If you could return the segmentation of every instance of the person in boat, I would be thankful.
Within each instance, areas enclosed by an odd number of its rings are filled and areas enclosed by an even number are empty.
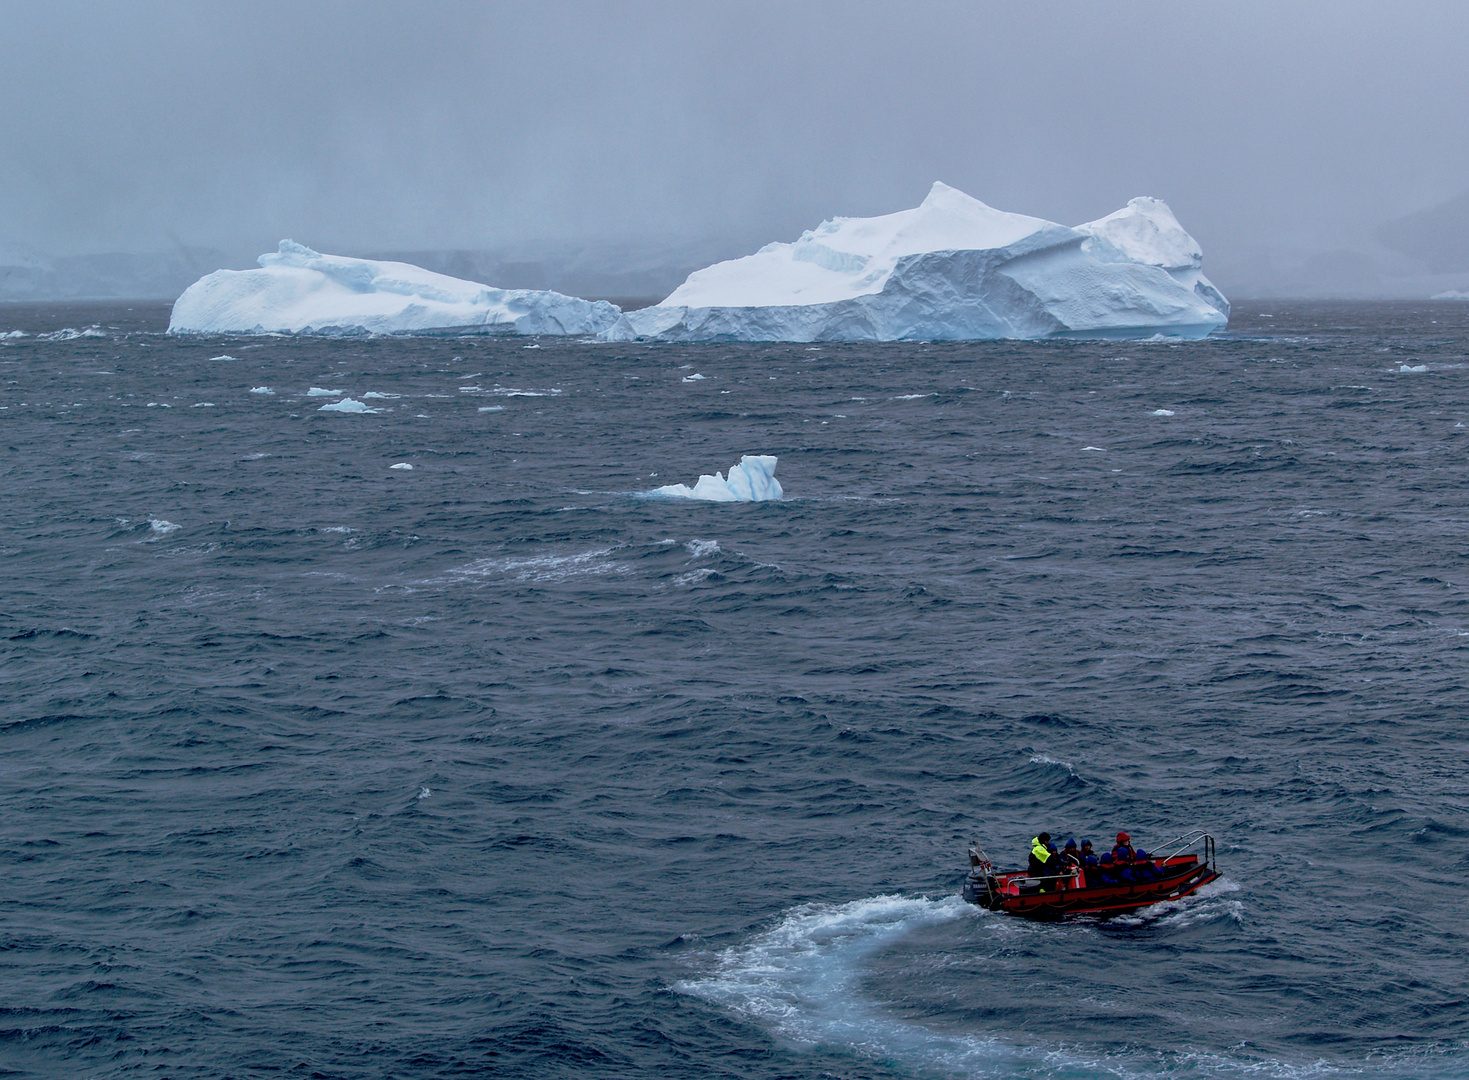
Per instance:
[[[1050,843],[1051,838],[1049,832],[1041,832],[1032,840],[1029,856],[1028,871],[1031,877],[1042,877],[1054,872],[1049,868],[1055,856],[1054,849]]]
[[[1098,883],[1104,885],[1114,885],[1119,883],[1118,871],[1113,856],[1109,853],[1104,853],[1100,858],[1097,873]]]
[[[1139,850],[1136,854],[1136,858],[1131,868],[1135,879],[1140,882],[1156,880],[1159,875],[1158,871],[1146,851]]]
[[[1129,864],[1136,860],[1138,852],[1131,846],[1129,835],[1124,831],[1118,833],[1116,837],[1116,844],[1112,850],[1113,860],[1118,863]]]
[[[1061,856],[1064,863],[1068,866],[1081,866],[1082,864],[1079,850],[1075,839],[1071,838],[1066,841]]]
[[[1078,852],[1077,858],[1084,875],[1083,880],[1087,886],[1093,886],[1100,883],[1099,866],[1099,860],[1093,852],[1091,841],[1085,840]]]

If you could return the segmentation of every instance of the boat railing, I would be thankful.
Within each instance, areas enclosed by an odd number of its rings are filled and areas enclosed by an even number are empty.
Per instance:
[[[1214,839],[1204,830],[1195,830],[1163,843],[1150,854],[1150,858],[1156,859],[1160,858],[1167,860],[1202,842],[1203,846],[1201,862],[1212,868],[1214,863]]]

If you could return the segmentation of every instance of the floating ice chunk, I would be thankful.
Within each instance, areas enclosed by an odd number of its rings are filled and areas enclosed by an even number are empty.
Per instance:
[[[364,399],[374,399],[387,400],[398,399],[402,396],[398,394],[369,391],[362,395]]]
[[[346,393],[346,391],[321,388],[312,386],[308,390],[306,396],[311,397],[336,396]]]
[[[212,363],[225,361],[236,362],[237,358],[227,355],[221,355],[210,358],[208,362]]]
[[[215,407],[214,402],[198,402],[191,406],[192,408]]]
[[[18,340],[29,336],[26,332],[18,330],[10,331],[0,332],[0,341],[5,341]]]
[[[430,797],[432,793],[430,788],[426,786],[421,786],[417,798],[420,800],[426,799]]]
[[[415,468],[411,463],[403,462],[399,462],[388,467],[392,470],[411,471]]]
[[[490,412],[505,411],[505,406],[501,405],[494,405],[492,406],[482,406],[477,408],[477,412],[483,413]]]
[[[1200,248],[1160,200],[1141,197],[1111,216],[1072,229],[1034,217],[1000,211],[938,182],[919,207],[879,217],[830,219],[792,243],[773,243],[748,256],[699,269],[659,305],[624,314],[602,336],[607,339],[837,341],[1074,337],[1145,338],[1161,333],[1180,338],[1200,338],[1226,324],[1229,304],[1202,274]]]
[[[289,240],[282,240],[277,251],[259,257],[260,269],[241,271],[219,270],[196,281],[174,302],[169,333],[209,333],[349,335],[447,333],[505,333],[559,335],[591,335],[610,327],[620,315],[618,307],[604,301],[590,302],[549,291],[505,290],[432,272],[410,264],[359,259],[322,254]]]
[[[1175,411],[1166,409],[1160,408],[1153,411],[1150,415],[1166,417],[1175,415]]]
[[[681,381],[687,383],[706,380],[706,376],[698,373],[695,373],[688,376],[683,377]]]
[[[250,388],[250,393],[264,395],[274,395],[275,391],[271,388],[267,386],[258,386]]]
[[[321,406],[317,411],[329,411],[358,414],[376,414],[378,410],[352,398],[348,397],[338,402]]]
[[[1405,363],[1400,365],[1398,371],[1401,373],[1418,373],[1425,372],[1429,369],[1427,365],[1410,365]]]
[[[1090,451],[1105,452],[1105,449],[1100,447],[1088,445],[1082,448],[1083,451]]]
[[[783,489],[774,476],[778,457],[767,455],[744,455],[738,464],[729,469],[728,479],[721,473],[702,475],[692,488],[685,484],[665,485],[645,494],[654,497],[679,498],[723,502],[739,502],[777,500],[783,498]]]

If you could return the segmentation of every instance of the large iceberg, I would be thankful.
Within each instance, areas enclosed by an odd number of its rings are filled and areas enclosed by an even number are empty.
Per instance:
[[[1034,217],[999,211],[943,183],[936,183],[918,208],[872,218],[834,218],[790,243],[771,243],[753,255],[713,265],[694,273],[659,305],[626,313],[601,336],[612,340],[751,341],[919,340],[1072,337],[1202,337],[1226,324],[1230,305],[1202,273],[1202,251],[1161,199],[1137,198],[1109,217],[1072,228]]]
[[[591,302],[548,291],[504,290],[428,271],[414,265],[325,255],[290,240],[282,240],[278,251],[260,256],[260,269],[241,271],[219,270],[196,281],[174,302],[169,333],[277,333],[331,335],[451,333],[505,333],[557,335],[592,335],[610,328],[619,316],[619,308],[607,302]]]

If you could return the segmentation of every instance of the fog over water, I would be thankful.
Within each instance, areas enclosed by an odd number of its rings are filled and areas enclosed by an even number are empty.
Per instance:
[[[1357,274],[1426,275],[1428,264],[1382,246],[1375,233],[1386,221],[1445,202],[1469,187],[1469,80],[1461,59],[1469,18],[1464,4],[1246,3],[1223,6],[1087,2],[858,4],[818,1],[802,4],[506,4],[278,3],[0,4],[8,42],[0,85],[0,253],[46,256],[207,248],[242,266],[287,235],[330,251],[485,249],[613,242],[625,245],[722,244],[736,250],[792,236],[832,214],[865,215],[914,206],[937,178],[998,206],[1072,224],[1108,213],[1139,193],[1165,198],[1200,241],[1222,286],[1247,289],[1295,266],[1351,277],[1351,253],[1375,261]]]

